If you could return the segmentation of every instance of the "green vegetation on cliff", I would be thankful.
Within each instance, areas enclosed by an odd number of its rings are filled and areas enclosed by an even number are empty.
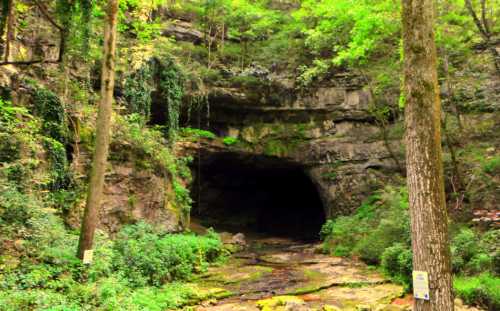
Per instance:
[[[118,38],[110,153],[93,264],[85,265],[74,255],[94,146],[106,0],[2,1],[0,20],[0,225],[0,310],[167,310],[212,298],[215,294],[190,282],[226,255],[221,239],[213,232],[200,236],[188,232],[192,209],[202,204],[194,191],[211,191],[210,196],[231,200],[231,208],[242,209],[233,192],[219,193],[202,184],[201,165],[206,154],[211,162],[217,153],[234,155],[243,162],[270,160],[306,172],[327,210],[346,214],[326,221],[320,233],[325,254],[357,258],[376,266],[395,282],[411,288],[412,257],[407,192],[401,179],[404,153],[402,117],[405,99],[401,94],[402,58],[400,2],[388,0],[120,0]],[[467,303],[494,310],[500,309],[499,285],[500,261],[498,215],[500,163],[498,75],[499,1],[444,0],[436,4],[436,34],[439,81],[443,105],[442,122],[446,192],[450,217],[452,262],[455,293]],[[342,200],[363,204],[357,208],[341,210]],[[356,183],[372,173],[376,182]],[[216,172],[215,178],[224,178],[226,172]]]

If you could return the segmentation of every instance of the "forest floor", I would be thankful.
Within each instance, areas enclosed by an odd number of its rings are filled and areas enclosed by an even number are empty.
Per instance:
[[[311,310],[325,311],[338,310],[410,310],[412,298],[405,294],[403,287],[392,283],[377,271],[356,260],[329,256],[318,252],[320,245],[313,243],[304,243],[281,238],[257,238],[250,241],[247,249],[231,256],[227,262],[219,266],[209,268],[207,273],[200,276],[195,282],[198,286],[219,292],[219,298],[203,302],[189,310],[203,311],[256,310],[270,311],[277,310],[300,311]],[[459,301],[456,310],[479,310],[463,306]]]

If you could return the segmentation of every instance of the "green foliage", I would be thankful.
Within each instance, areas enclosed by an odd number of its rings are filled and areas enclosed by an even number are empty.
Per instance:
[[[189,191],[183,184],[176,180],[173,180],[173,188],[175,196],[176,203],[177,205],[185,215],[189,215],[191,208],[192,202],[193,202]]]
[[[465,303],[478,305],[491,311],[500,309],[500,278],[486,273],[472,277],[454,277],[454,288],[457,295],[464,300]]]
[[[394,280],[399,283],[403,284],[407,290],[411,288],[412,262],[412,253],[407,244],[400,243],[396,243],[391,246],[386,248],[383,252],[381,256],[381,265],[385,272]]]
[[[154,89],[153,85],[153,73],[152,62],[148,62],[139,68],[140,69],[125,78],[124,95],[126,100],[129,113],[136,113],[144,116],[145,120],[149,120],[151,109],[151,104],[152,100],[151,95]]]
[[[339,217],[334,220],[328,220],[321,230],[320,235],[324,242],[324,250],[340,256],[358,255],[364,260],[369,263],[379,263],[384,250],[396,243],[402,243],[409,246],[410,238],[407,193],[404,188],[396,189],[388,187],[384,190],[372,196],[351,216],[343,216]]]
[[[16,229],[22,232],[26,228],[31,226],[30,221],[36,214],[36,208],[39,203],[30,196],[20,192],[17,186],[6,182],[0,179],[0,226],[3,235],[8,233],[9,229]]]
[[[49,181],[48,188],[53,191],[56,191],[68,188],[72,181],[72,174],[69,169],[69,165],[67,160],[67,156],[65,147],[58,141],[48,137],[43,138],[43,145],[47,153],[48,157],[48,162],[50,163],[51,167],[50,171],[51,175],[51,180]]]
[[[26,108],[22,107],[17,107],[13,106],[11,101],[5,100],[2,98],[0,98],[0,123],[2,130],[6,130],[11,126],[16,124],[19,120],[19,116],[26,117],[30,117],[30,116]]]
[[[496,174],[500,173],[500,156],[497,155],[487,159],[485,159],[482,165],[482,168],[485,173],[492,174]]]
[[[181,128],[180,131],[180,135],[187,138],[201,138],[214,139],[217,137],[214,133],[207,130],[204,130],[195,128],[191,128],[187,127],[189,128]]]
[[[125,96],[129,113],[142,115],[145,122],[150,121],[151,107],[153,103],[152,95],[155,90],[157,93],[157,101],[153,104],[165,107],[157,110],[166,112],[165,118],[167,121],[166,127],[168,131],[168,136],[172,143],[175,139],[179,128],[179,120],[182,101],[184,94],[185,75],[176,62],[169,56],[164,56],[160,57],[155,57],[151,59],[126,78],[124,95]]]
[[[161,131],[151,128],[145,127],[142,117],[135,114],[125,116],[116,115],[116,120],[111,147],[112,151],[111,155],[118,161],[135,160],[137,166],[143,169],[152,169],[157,172],[162,172],[169,175],[173,184],[174,190],[176,207],[183,211],[189,211],[192,202],[189,194],[189,190],[183,185],[191,179],[188,166],[190,158],[179,158],[175,157],[171,148]],[[177,180],[180,178],[185,179],[184,182]]]
[[[453,257],[453,268],[455,272],[463,270],[465,266],[472,258],[478,251],[478,244],[479,240],[476,234],[472,229],[464,228],[452,239],[452,248],[451,246]]]
[[[212,233],[200,238],[194,235],[168,234],[154,229],[148,225],[142,223],[122,229],[115,241],[98,231],[94,247],[94,263],[86,268],[75,256],[78,235],[70,232],[65,229],[61,219],[53,214],[42,201],[36,199],[30,195],[20,193],[16,188],[2,184],[0,195],[0,233],[2,256],[0,256],[0,304],[3,310],[114,310],[163,310],[178,307],[201,295],[189,286],[174,282],[157,287],[148,286],[137,288],[138,285],[158,284],[175,279],[185,279],[193,273],[203,271],[209,263],[217,259],[222,253],[222,245],[218,237]],[[15,253],[19,258],[9,255],[8,240],[21,241]]]
[[[67,0],[55,0],[55,10],[58,24],[63,28],[63,35],[66,38],[65,45],[61,47],[65,52],[71,52],[72,55],[76,56],[87,57],[90,49],[90,43],[92,31],[93,18],[94,16],[93,12],[96,6],[97,2],[92,0],[79,0],[75,1]]]
[[[122,230],[115,243],[116,256],[113,262],[116,268],[124,271],[124,275],[136,286],[153,285],[160,285],[173,280],[184,280],[190,277],[193,272],[199,272],[204,270],[209,262],[216,260],[221,253],[222,245],[220,240],[209,237],[197,237],[193,235],[167,235],[155,232],[152,227],[140,222],[139,224],[127,227]]]
[[[296,20],[298,29],[306,36],[305,43],[313,55],[330,54],[329,65],[347,63],[352,65],[365,63],[372,54],[386,46],[397,46],[399,26],[399,7],[391,1],[370,0],[360,1],[343,0],[339,1],[327,0],[309,0],[301,2],[301,8],[293,14]]]
[[[174,139],[179,128],[179,120],[182,100],[184,95],[184,76],[179,66],[178,67],[172,59],[168,58],[161,61],[158,66],[157,78],[159,81],[158,86],[158,90],[162,99],[167,107],[168,133],[170,138]]]
[[[230,146],[234,145],[240,141],[237,138],[229,136],[223,138],[223,142],[226,146]]]
[[[33,95],[33,114],[40,117],[43,121],[41,130],[43,135],[47,136],[63,144],[68,143],[68,132],[66,116],[63,104],[55,93],[45,88],[41,87],[35,89]]]
[[[452,259],[453,268],[454,272],[468,275],[472,275],[485,272],[497,273],[495,265],[495,260],[498,260],[498,254],[500,253],[500,249],[497,238],[500,236],[500,230],[496,229],[490,230],[481,235],[476,230],[468,228],[462,228],[457,234],[453,236],[451,243]]]
[[[0,162],[12,162],[20,158],[21,146],[21,142],[14,136],[8,133],[0,133]]]

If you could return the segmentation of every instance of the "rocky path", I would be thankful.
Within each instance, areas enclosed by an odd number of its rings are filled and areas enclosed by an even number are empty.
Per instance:
[[[212,267],[196,281],[197,286],[210,289],[217,294],[218,299],[211,299],[188,309],[199,311],[252,311],[256,310],[271,311],[290,311],[375,310],[411,310],[411,298],[404,295],[403,287],[391,283],[380,274],[361,263],[351,260],[319,254],[316,250],[319,245],[311,244],[298,244],[290,240],[278,239],[261,239],[253,242],[248,250],[236,254],[226,263],[218,267]],[[456,310],[478,310],[459,306]]]

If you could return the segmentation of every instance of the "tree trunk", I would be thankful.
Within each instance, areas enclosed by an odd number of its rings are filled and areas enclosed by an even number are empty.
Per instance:
[[[80,236],[77,256],[82,259],[86,250],[91,250],[92,248],[94,233],[96,228],[98,213],[101,201],[109,146],[114,82],[115,53],[116,45],[116,36],[118,0],[109,0],[108,5],[104,37],[104,58],[102,64],[101,89],[101,99],[98,114],[95,146],[87,198]]]
[[[4,53],[4,61],[7,62],[10,60],[11,48],[11,42],[14,41],[15,37],[15,28],[14,7],[14,0],[8,0],[7,11],[7,26],[6,37]]]
[[[406,126],[407,170],[407,179],[409,195],[412,237],[413,261],[414,270],[428,272],[429,280],[430,300],[416,300],[414,311],[450,311],[454,310],[452,289],[450,253],[447,226],[447,217],[441,154],[440,105],[436,63],[436,50],[434,38],[434,9],[432,0],[403,0],[402,20],[403,24],[404,68],[404,90],[406,101],[405,122]]]

